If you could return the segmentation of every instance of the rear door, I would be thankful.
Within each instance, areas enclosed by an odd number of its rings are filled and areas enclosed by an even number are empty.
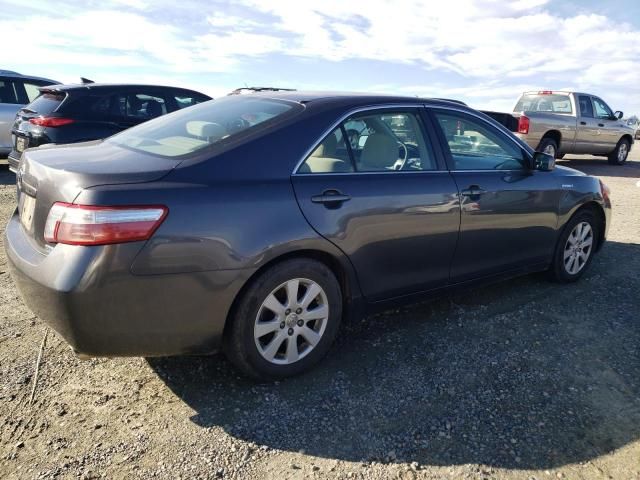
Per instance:
[[[529,170],[527,155],[517,141],[482,117],[455,109],[433,108],[433,113],[452,174],[460,191],[461,205],[461,222],[459,239],[451,270],[451,281],[455,283],[497,274],[522,267],[548,261],[551,257],[554,248],[559,192],[550,173]]]
[[[364,295],[372,301],[428,290],[446,284],[458,234],[460,211],[457,188],[445,165],[438,161],[420,107],[362,111],[347,119],[320,142],[292,177],[297,198],[303,213],[314,229],[348,255],[356,270]]]
[[[579,111],[577,127],[576,142],[575,153],[595,153],[599,151],[598,142],[599,129],[598,122],[594,116],[592,101],[590,95],[578,95],[577,102]]]

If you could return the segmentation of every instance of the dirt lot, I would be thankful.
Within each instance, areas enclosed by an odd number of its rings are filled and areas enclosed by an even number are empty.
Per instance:
[[[305,376],[276,384],[256,385],[237,377],[223,358],[117,359],[78,360],[52,331],[47,339],[33,406],[28,404],[34,380],[34,365],[46,327],[24,307],[7,272],[5,253],[0,249],[0,478],[263,478],[371,478],[640,479],[640,212],[640,149],[636,148],[633,161],[622,167],[612,167],[598,159],[561,162],[603,178],[613,191],[614,215],[608,242],[581,283],[567,286],[552,285],[539,276],[527,277],[429,303],[387,313],[344,328],[339,341],[320,367]],[[14,207],[14,177],[3,169],[0,173],[0,222],[3,226]]]

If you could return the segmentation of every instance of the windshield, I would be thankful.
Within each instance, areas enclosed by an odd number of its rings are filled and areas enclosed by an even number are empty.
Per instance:
[[[568,94],[548,94],[524,94],[519,100],[514,109],[514,112],[528,111],[533,112],[546,112],[572,114],[572,109],[571,102]]]
[[[42,115],[46,115],[54,112],[65,98],[67,96],[63,93],[43,92],[37,98],[26,107],[27,109]]]
[[[299,104],[279,100],[244,96],[230,96],[196,105],[149,121],[109,138],[107,141],[136,150],[169,157],[177,157],[198,151],[259,126],[267,126]]]

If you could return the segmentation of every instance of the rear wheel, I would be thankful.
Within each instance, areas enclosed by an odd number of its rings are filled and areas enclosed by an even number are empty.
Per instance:
[[[548,138],[543,138],[539,145],[538,150],[544,153],[552,156],[557,159],[558,147],[557,143],[554,139],[547,137]]]
[[[549,272],[554,280],[564,283],[577,281],[585,272],[593,257],[599,236],[599,225],[593,211],[585,210],[577,213],[566,225],[559,239]]]
[[[630,146],[630,142],[626,139],[621,139],[618,143],[614,151],[609,154],[608,159],[608,163],[615,165],[622,165],[626,162],[629,152]]]
[[[294,259],[285,261],[268,269],[254,281],[241,298],[235,311],[225,343],[225,352],[232,363],[246,375],[261,380],[273,380],[298,374],[310,368],[326,354],[336,336],[342,315],[342,296],[340,286],[333,272],[322,263],[309,259]]]

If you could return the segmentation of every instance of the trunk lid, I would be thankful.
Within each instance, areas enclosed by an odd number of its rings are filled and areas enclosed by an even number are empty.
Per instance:
[[[51,206],[56,202],[72,203],[82,190],[95,186],[149,182],[157,180],[163,177],[178,165],[179,161],[146,154],[136,153],[113,144],[99,141],[78,144],[44,147],[25,151],[16,176],[20,217],[24,228],[29,232],[40,246],[46,247],[43,234],[46,221]]]

